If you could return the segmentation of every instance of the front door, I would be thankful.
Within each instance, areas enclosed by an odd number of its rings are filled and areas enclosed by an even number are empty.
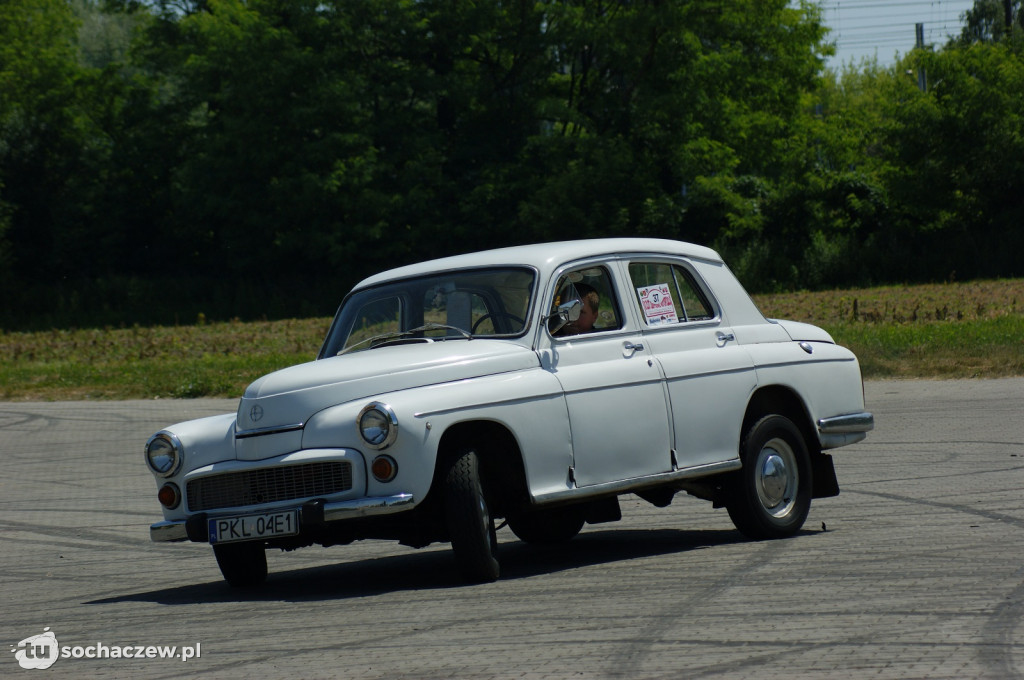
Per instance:
[[[572,437],[575,483],[580,487],[635,478],[671,470],[671,427],[665,388],[660,369],[637,329],[624,319],[610,269],[600,264],[576,269],[561,276],[555,290],[564,291],[566,282],[572,283],[584,306],[579,321],[553,333],[545,332],[545,347],[540,352],[543,365],[560,381],[565,394]],[[556,293],[552,306],[565,302]]]

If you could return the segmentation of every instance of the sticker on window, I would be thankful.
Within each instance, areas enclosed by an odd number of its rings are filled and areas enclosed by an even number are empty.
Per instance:
[[[657,284],[652,286],[638,287],[637,290],[644,313],[646,322],[649,326],[654,326],[678,323],[678,319],[668,284]]]

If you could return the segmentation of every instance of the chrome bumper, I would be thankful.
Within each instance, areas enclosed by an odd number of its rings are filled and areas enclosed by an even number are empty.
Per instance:
[[[370,497],[323,504],[323,519],[328,522],[356,518],[370,517],[395,513],[412,507],[415,503],[413,495],[404,493],[382,497]],[[150,528],[150,537],[153,542],[176,542],[188,540],[188,534],[186,528],[186,520],[174,520],[155,523]]]
[[[855,443],[864,439],[867,432],[874,429],[874,418],[872,413],[865,412],[819,419],[817,423],[820,439],[823,449],[834,448]]]

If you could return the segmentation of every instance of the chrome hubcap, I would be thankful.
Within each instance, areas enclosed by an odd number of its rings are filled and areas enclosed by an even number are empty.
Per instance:
[[[799,480],[799,475],[796,463],[796,456],[788,443],[781,439],[776,438],[766,442],[759,453],[756,468],[757,477],[755,481],[758,498],[762,506],[768,513],[777,518],[785,517],[794,507]]]
[[[762,494],[772,507],[783,500],[786,489],[787,472],[785,463],[781,457],[773,453],[766,457],[762,466],[761,475]]]

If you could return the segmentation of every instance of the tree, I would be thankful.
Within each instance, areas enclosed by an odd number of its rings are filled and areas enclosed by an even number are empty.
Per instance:
[[[821,62],[823,30],[813,6],[790,7],[787,2],[739,3],[580,2],[547,2],[544,24],[554,64],[539,111],[546,126],[528,139],[522,176],[534,178],[519,203],[526,231],[534,235],[598,235],[636,233],[685,238],[698,241],[742,240],[761,229],[757,194],[774,179],[777,158],[799,112],[799,93],[812,86]]]
[[[711,243],[731,254],[746,254],[780,241],[797,269],[765,279],[793,281],[808,271],[800,257],[844,229],[852,233],[878,218],[875,184],[853,173],[817,182],[816,156],[848,157],[842,134],[809,114],[807,96],[816,89],[828,49],[818,7],[809,3],[702,0],[505,0],[470,4],[440,0],[108,0],[101,7],[92,0],[16,0],[20,7],[48,7],[46,20],[60,25],[37,34],[10,57],[35,79],[3,121],[33,121],[19,139],[16,125],[3,128],[9,143],[0,174],[11,215],[9,241],[20,277],[38,282],[47,274],[104,282],[104,289],[174,289],[230,314],[266,314],[273,297],[306,301],[305,312],[323,312],[344,288],[371,271],[417,259],[519,242],[620,234],[646,234]],[[25,55],[55,68],[45,83]],[[142,30],[131,50],[122,49],[127,30]],[[805,230],[803,215],[818,220]],[[853,207],[835,210],[832,199]],[[32,104],[41,92],[51,101]]]
[[[1024,176],[1024,54],[1019,47],[1005,41],[949,47],[939,52],[919,51],[909,55],[902,68],[927,69],[931,85],[926,93],[905,80],[892,81],[890,91],[893,104],[889,114],[894,122],[887,140],[893,170],[887,179],[892,189],[894,205],[899,206],[897,222],[906,225],[905,232],[930,246],[918,260],[947,275],[954,270],[962,277],[1021,274],[1021,267],[1015,254],[1024,244],[1024,211],[1019,200],[1020,178]]]
[[[78,99],[76,88],[82,78],[75,47],[76,22],[69,6],[60,0],[11,0],[0,4],[0,91],[4,95],[0,100],[0,184],[3,190],[2,199],[10,211],[9,237],[13,250],[13,274],[26,275],[38,267],[51,267],[66,261],[70,254],[64,251],[56,224],[65,201],[74,201],[72,179],[81,168],[83,137],[88,134],[89,121],[76,107]]]
[[[964,26],[957,41],[965,45],[977,42],[996,42],[1015,36],[1019,37],[1024,29],[1024,16],[1020,0],[975,0],[974,5],[963,14]]]

